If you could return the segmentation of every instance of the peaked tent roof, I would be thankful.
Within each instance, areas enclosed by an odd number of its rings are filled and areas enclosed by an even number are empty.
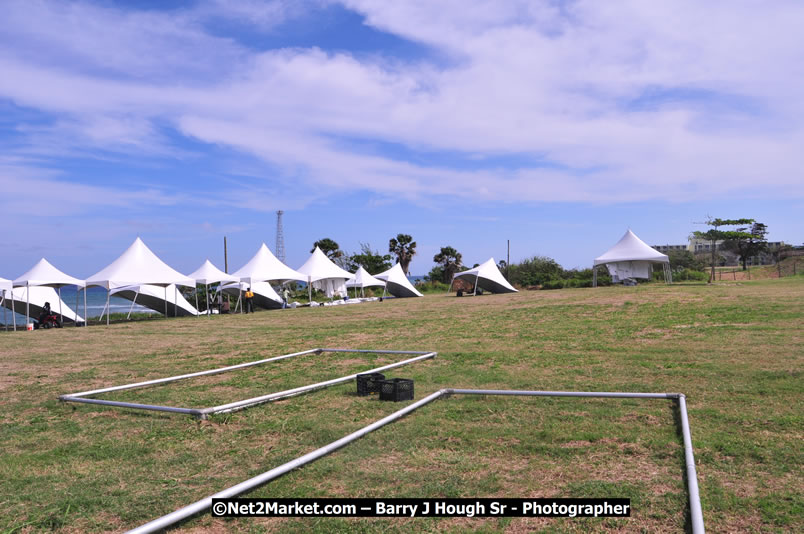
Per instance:
[[[195,280],[180,273],[166,264],[149,249],[138,236],[130,247],[112,263],[86,280],[86,286],[102,286],[108,289],[147,284],[162,286],[173,284],[195,287]]]
[[[181,293],[175,290],[175,285],[171,285],[163,287],[152,285],[145,284],[137,286],[129,286],[112,289],[111,294],[131,301],[160,313],[164,314],[166,308],[165,303],[167,299],[167,317],[177,316],[199,315],[199,313],[184,297]],[[178,309],[176,309],[176,302],[178,302]]]
[[[207,285],[210,284],[225,282],[235,282],[240,280],[237,277],[227,274],[219,269],[207,259],[197,270],[187,276],[193,279],[198,283]]]
[[[505,278],[499,270],[493,257],[482,264],[475,268],[455,274],[452,279],[459,278],[465,279],[473,283],[477,280],[477,286],[492,293],[509,293],[517,291]]]
[[[42,286],[59,287],[69,285],[75,285],[80,287],[84,287],[84,281],[65,274],[51,264],[43,257],[29,270],[13,281],[14,287],[29,286]]]
[[[242,281],[251,283],[262,281],[278,281],[282,282],[292,280],[307,281],[307,276],[296,271],[287,266],[274,256],[267,246],[263,243],[254,256],[242,267],[231,275]]]
[[[35,320],[39,316],[44,306],[45,302],[49,302],[54,313],[57,313],[61,309],[65,321],[73,322],[77,319],[79,321],[85,321],[82,317],[76,314],[70,306],[62,300],[60,305],[59,297],[55,289],[51,287],[39,286],[30,286],[13,288],[14,307],[12,308],[11,294],[7,294],[4,304],[5,307],[25,317],[28,295],[30,291],[30,318]]]
[[[310,257],[297,271],[306,276],[305,281],[312,282],[328,279],[342,279],[349,280],[353,279],[355,275],[344,270],[339,267],[333,262],[316,246]]]
[[[644,261],[665,263],[669,263],[668,256],[657,251],[648,245],[640,239],[629,229],[617,243],[605,253],[594,260],[594,266],[602,264],[619,262],[624,261]]]
[[[384,286],[386,282],[371,275],[361,266],[360,266],[354,275],[354,279],[347,282],[345,287],[352,288],[363,288],[373,286]]]
[[[423,296],[409,281],[402,270],[401,265],[397,263],[391,268],[375,276],[375,278],[386,281],[386,288],[389,293],[397,297],[421,297]]]
[[[7,290],[11,291],[12,287],[12,283],[11,280],[3,279],[5,278],[0,278],[0,291]]]

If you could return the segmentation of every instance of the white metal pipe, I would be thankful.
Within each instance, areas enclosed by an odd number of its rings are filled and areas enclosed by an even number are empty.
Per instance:
[[[686,470],[689,498],[692,528],[693,534],[702,534],[705,532],[701,505],[697,480],[697,476],[687,412],[686,407],[685,395],[679,394],[678,400],[684,446]]]
[[[3,306],[4,324],[4,328],[6,332],[8,331],[7,316],[7,310],[5,306],[5,290],[3,290],[2,294],[2,298],[0,301],[0,305]]]
[[[62,302],[60,290],[61,290],[61,286],[58,286],[59,309],[60,320],[63,325],[63,319]]]
[[[231,498],[262,485],[306,464],[314,461],[364,436],[369,433],[401,418],[407,414],[437,399],[445,394],[448,390],[440,390],[419,401],[408,406],[327,445],[268,471],[162,517],[131,530],[128,534],[143,534],[157,532],[174,524],[206,510],[210,507],[214,498]]]
[[[611,398],[646,398],[669,399],[678,398],[679,393],[642,393],[620,392],[581,392],[559,391],[534,391],[512,390],[494,390],[472,389],[450,389],[453,394],[478,395],[496,395],[519,396],[571,397],[588,397]]]
[[[17,326],[16,325],[16,318],[15,303],[13,291],[12,287],[11,293],[12,309],[11,307],[12,315],[13,327],[13,331],[17,332],[16,331]]]
[[[292,389],[269,394],[249,399],[239,401],[201,410],[203,414],[225,413],[234,411],[260,404],[296,396],[311,391],[328,387],[349,381],[355,379],[358,374],[364,374],[378,372],[402,366],[422,360],[433,358],[438,354],[435,352],[431,352],[426,354],[370,370],[362,371],[338,378]]]
[[[76,298],[75,315],[76,315],[74,323],[75,327],[78,327],[78,318],[77,318],[79,307],[79,302],[80,286],[76,286]],[[86,322],[86,314],[84,314],[84,318]]]
[[[684,439],[685,455],[688,459],[687,474],[690,498],[693,534],[705,534],[698,493],[697,480],[693,459],[691,469],[689,462],[692,457],[692,448],[690,439],[684,394],[674,393],[629,393],[607,392],[567,392],[455,389],[440,390],[392,414],[327,445],[259,475],[129,531],[129,534],[145,534],[159,531],[208,509],[211,505],[213,499],[224,498],[232,498],[271,481],[293,470],[325,456],[379,428],[397,420],[425,405],[445,396],[453,394],[485,395],[544,396],[573,396],[610,398],[614,396],[630,398],[657,398],[678,399]]]
[[[136,303],[136,300],[138,296],[139,292],[139,287],[137,291],[135,294],[135,296],[130,307],[130,309],[127,315],[127,320],[131,319],[130,318],[130,316]]]
[[[107,325],[108,327],[110,323],[110,287],[107,291],[106,313]]]
[[[87,305],[87,288],[86,285],[83,289],[84,305],[84,323],[85,327],[88,327],[89,322],[88,324]]]
[[[321,351],[321,349],[312,349],[305,351],[299,352],[246,363],[238,364],[221,368],[180,375],[136,383],[110,387],[94,390],[64,395],[60,397],[85,397],[113,391],[119,391],[144,387],[198,377],[202,376],[218,374],[237,369],[241,369],[266,363]]]
[[[200,418],[203,414],[197,409],[144,404],[124,402],[73,396],[66,395],[60,397],[60,401],[103,405],[128,408],[157,411],[163,411],[193,415]]]

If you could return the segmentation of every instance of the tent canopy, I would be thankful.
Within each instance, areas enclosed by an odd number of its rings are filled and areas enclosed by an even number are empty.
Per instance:
[[[0,291],[8,290],[9,292],[12,288],[12,284],[11,280],[3,279],[5,278],[0,278]]]
[[[65,321],[70,322],[77,320],[81,322],[85,320],[75,312],[64,302],[60,300],[56,290],[51,287],[41,286],[30,286],[28,287],[18,287],[7,293],[5,302],[3,304],[5,307],[14,311],[21,315],[26,315],[29,306],[30,317],[35,318],[39,316],[46,302],[50,302],[52,311],[62,309],[62,315]],[[14,301],[13,306],[10,297],[13,297]],[[30,303],[27,302],[30,297]]]
[[[629,229],[621,239],[609,250],[594,260],[594,266],[602,264],[630,261],[644,261],[660,263],[669,263],[669,259],[667,255],[661,253],[652,248],[640,239]]]
[[[410,297],[421,297],[423,296],[410,282],[405,275],[399,262],[390,269],[376,275],[375,278],[386,281],[386,288],[389,293],[399,298]]]
[[[492,293],[509,293],[517,291],[505,278],[499,270],[493,257],[482,264],[475,268],[455,274],[452,279],[458,278],[466,280],[474,284],[477,280],[477,286]]]
[[[349,280],[353,279],[355,275],[344,270],[339,267],[334,263],[321,251],[319,247],[316,247],[308,259],[297,271],[306,276],[305,281],[310,282],[314,282],[326,279],[338,279]]]
[[[51,264],[43,257],[28,271],[13,281],[13,287],[38,286],[60,287],[64,286],[73,285],[80,287],[84,287],[85,283],[84,281],[65,274]]]
[[[189,274],[188,277],[194,279],[197,283],[205,285],[227,282],[235,282],[239,281],[239,278],[225,273],[219,269],[207,259],[197,270]]]
[[[351,288],[363,288],[373,286],[384,286],[386,282],[371,275],[361,266],[360,266],[354,275],[354,279],[346,282],[346,287]]]
[[[119,287],[111,290],[111,294],[131,301],[160,313],[165,313],[166,308],[165,304],[167,301],[167,312],[168,316],[178,316],[199,315],[198,311],[186,300],[180,292],[176,291],[176,285],[171,285],[164,287],[153,285],[143,284],[145,285]]]
[[[263,243],[251,260],[231,275],[241,281],[251,283],[266,281],[276,281],[281,283],[292,280],[307,281],[307,276],[300,273],[290,268],[276,258],[264,243]]]
[[[149,249],[142,240],[138,237],[128,249],[112,263],[86,280],[86,286],[100,286],[110,289],[147,284],[165,287],[174,284],[191,287],[195,287],[195,280],[180,273],[166,264]]]

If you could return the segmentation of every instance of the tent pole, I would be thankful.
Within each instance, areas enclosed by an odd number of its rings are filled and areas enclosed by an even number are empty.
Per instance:
[[[61,323],[63,324],[63,317],[62,302],[60,290],[61,290],[61,286],[57,287],[58,290],[60,318]]]
[[[164,289],[164,303],[165,301],[164,308],[164,315],[166,319],[168,316],[167,296],[167,286],[165,286]]]
[[[7,317],[5,303],[5,290],[3,290],[2,294],[2,298],[0,301],[0,305],[4,306],[3,307],[4,319],[4,326],[6,333],[8,330]]]
[[[242,314],[244,313],[242,299],[243,292],[242,287],[242,283],[239,288],[239,292],[238,303],[240,306],[240,313]]]
[[[196,310],[198,311],[199,306],[198,305],[198,288],[196,284],[195,298],[196,304]],[[197,317],[200,317],[200,312],[198,316],[197,314]]]
[[[77,316],[79,308],[79,297],[80,287],[76,285],[76,303],[75,312],[76,316],[74,322],[75,327],[78,327],[78,318]]]
[[[86,285],[83,289],[84,305],[84,326],[88,326],[87,305],[87,299],[86,295],[87,293],[87,289]]]
[[[178,286],[174,284],[174,318],[177,317],[178,303]]]
[[[452,285],[453,287],[455,277],[453,277],[453,278],[448,289],[447,294],[448,295],[451,291]]]
[[[16,333],[16,318],[15,303],[14,299],[13,286],[11,291],[12,309],[11,307],[12,313],[13,329]]]
[[[208,290],[209,292],[208,285],[209,284],[205,284],[205,291],[206,299],[207,313],[211,319],[210,299],[209,298]]]
[[[26,284],[26,328],[27,330],[27,326],[30,322],[29,308],[30,304],[30,286]]]
[[[478,269],[478,274],[476,275],[476,279],[473,296],[476,296],[478,283],[479,279],[479,271]]]
[[[110,322],[110,289],[107,290],[107,295],[106,312],[107,326],[109,326]]]
[[[136,302],[136,298],[137,298],[139,293],[139,289],[138,289],[133,300],[129,311],[127,316],[127,320],[129,320],[134,306],[135,306]]]
[[[308,300],[311,305],[312,299],[312,295],[311,278],[312,277],[308,276],[308,283],[307,281],[308,287]]]

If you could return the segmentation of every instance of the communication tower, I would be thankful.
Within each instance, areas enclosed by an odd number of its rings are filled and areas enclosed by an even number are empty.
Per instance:
[[[275,254],[278,259],[284,263],[285,261],[285,255],[284,238],[282,220],[283,211],[279,209],[276,213],[277,217],[276,222],[276,237]]]

